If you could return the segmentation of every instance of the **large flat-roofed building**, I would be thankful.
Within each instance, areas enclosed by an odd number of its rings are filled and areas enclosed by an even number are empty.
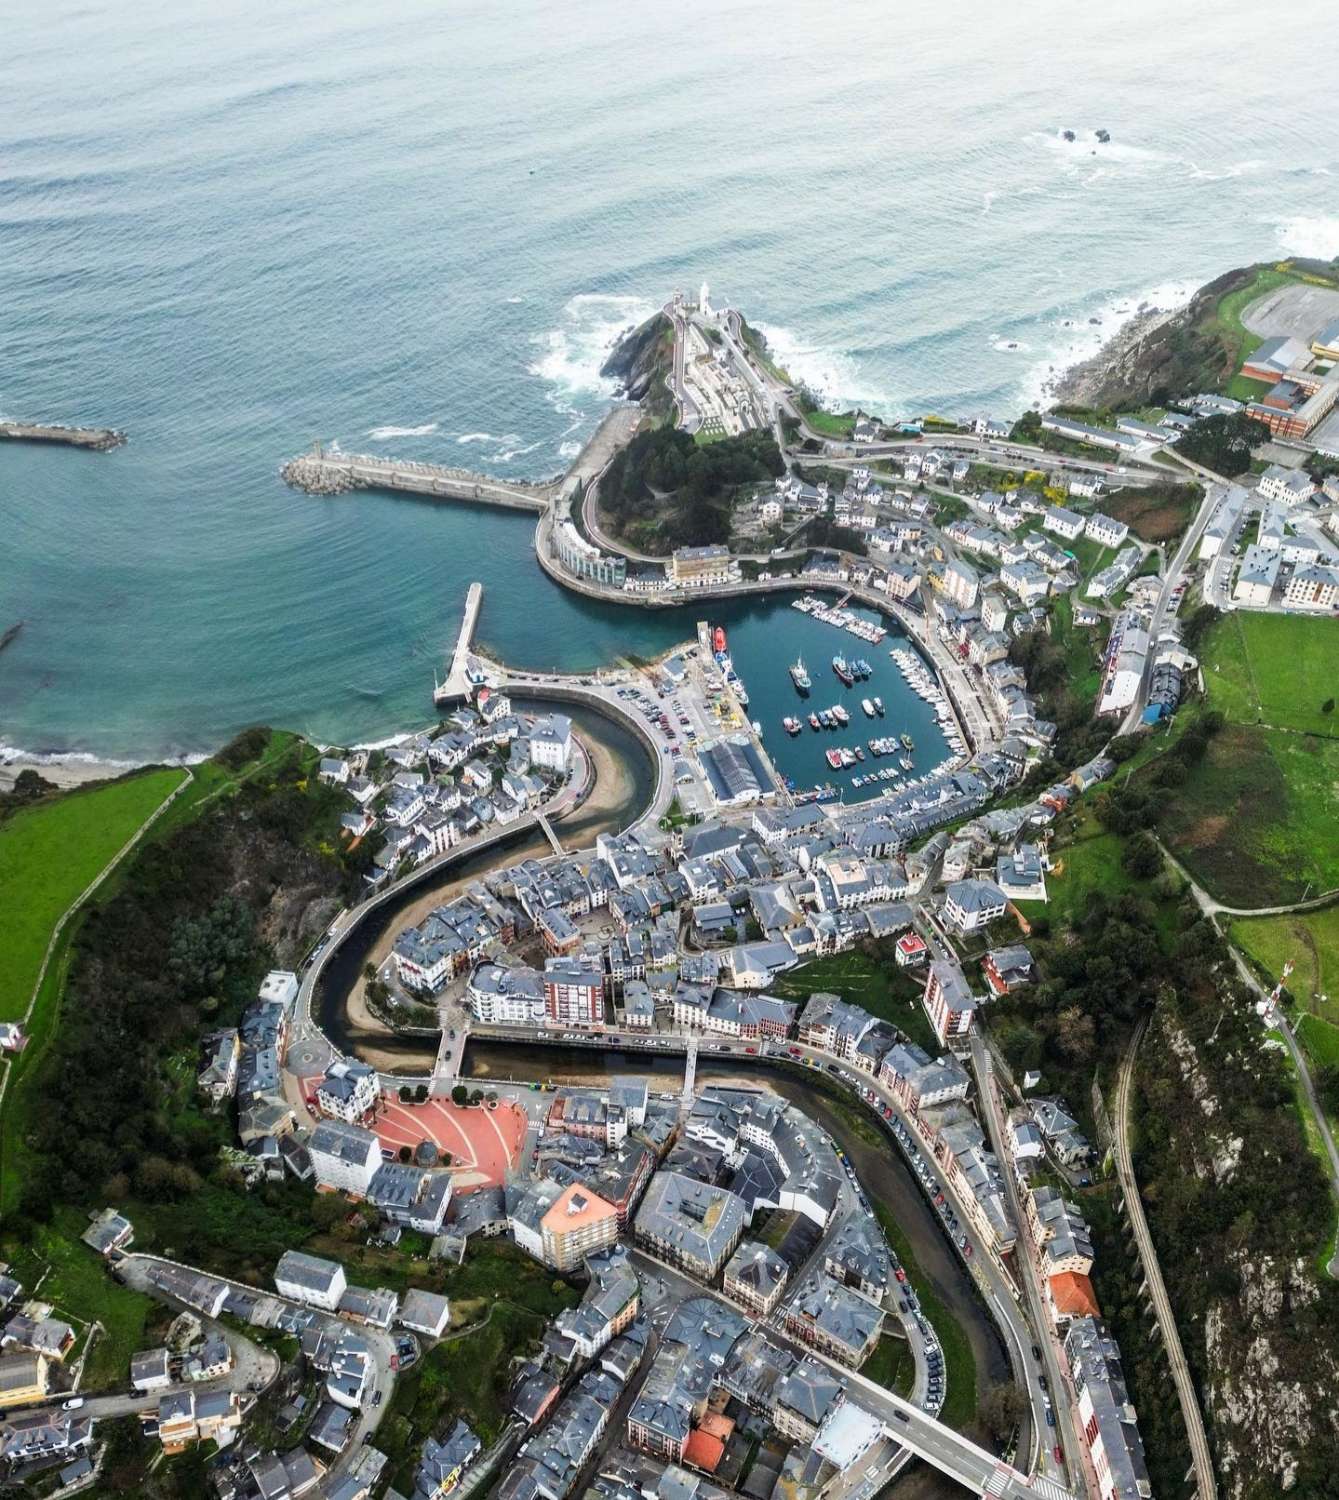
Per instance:
[[[565,1189],[539,1221],[543,1260],[561,1271],[575,1270],[586,1257],[606,1249],[616,1241],[618,1233],[618,1215],[615,1207],[582,1185],[572,1185]]]
[[[1306,345],[1296,338],[1279,336],[1265,339],[1241,365],[1241,374],[1247,378],[1272,383],[1277,382],[1285,373],[1309,359],[1309,352]]]
[[[1310,347],[1312,354],[1321,359],[1339,362],[1339,318],[1336,318],[1319,330],[1311,340]]]
[[[1339,376],[1329,375],[1323,377],[1293,372],[1289,377],[1282,379],[1259,401],[1248,403],[1247,414],[1266,425],[1273,436],[1297,440],[1305,439],[1334,407],[1339,396]]]
[[[740,1241],[748,1214],[744,1201],[732,1192],[671,1171],[661,1171],[653,1178],[635,1220],[636,1239],[669,1262],[708,1282],[719,1274]]]
[[[728,547],[716,544],[702,546],[677,548],[671,554],[670,579],[674,585],[703,587],[730,581],[734,570]]]

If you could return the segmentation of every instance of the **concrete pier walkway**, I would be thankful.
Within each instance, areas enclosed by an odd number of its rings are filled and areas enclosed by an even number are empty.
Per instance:
[[[470,679],[470,650],[482,600],[483,585],[476,580],[469,587],[462,621],[453,652],[447,678],[434,684],[434,703],[445,704],[467,699],[474,685]]]

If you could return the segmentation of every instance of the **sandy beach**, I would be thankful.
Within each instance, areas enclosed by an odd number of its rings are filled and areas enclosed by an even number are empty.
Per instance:
[[[0,758],[0,791],[10,791],[20,773],[27,769],[35,771],[47,781],[65,791],[94,782],[119,777],[136,768],[134,764],[102,761],[88,757],[72,756],[48,760],[40,756],[17,754]]]

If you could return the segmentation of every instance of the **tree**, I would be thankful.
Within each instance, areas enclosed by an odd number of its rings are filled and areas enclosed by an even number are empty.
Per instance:
[[[978,1410],[979,1417],[993,1437],[1000,1442],[1006,1441],[1020,1421],[1026,1405],[1022,1391],[1011,1382],[1000,1382],[991,1386],[982,1398]]]
[[[339,1196],[332,1193],[323,1193],[317,1195],[311,1204],[309,1212],[313,1223],[319,1232],[330,1232],[345,1214],[346,1206]]]
[[[414,1090],[414,1097],[417,1103],[424,1103],[428,1097],[428,1089],[426,1084],[419,1083]]]
[[[469,1105],[476,1107],[482,1103],[484,1097],[483,1090],[479,1088],[475,1088],[469,1092]]]
[[[403,1164],[409,1164],[412,1154],[411,1149],[408,1145],[401,1145],[398,1151],[398,1159]]]
[[[406,1103],[410,1102],[413,1092],[411,1086],[407,1084],[403,1084],[399,1087],[398,1096],[401,1102]]]
[[[1327,715],[1333,713],[1336,705],[1336,701],[1334,697],[1328,697],[1321,706],[1321,713]]]
[[[451,1099],[454,1105],[461,1107],[465,1106],[468,1100],[468,1090],[464,1084],[456,1084],[451,1091]]]
[[[1152,835],[1142,829],[1130,839],[1122,853],[1122,866],[1130,875],[1141,880],[1151,879],[1161,873],[1163,866],[1161,850]]]

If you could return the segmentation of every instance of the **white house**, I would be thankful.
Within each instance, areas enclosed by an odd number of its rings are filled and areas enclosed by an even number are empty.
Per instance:
[[[571,720],[564,714],[554,714],[536,723],[529,736],[530,758],[533,765],[565,774],[569,765],[572,745]]]
[[[969,608],[976,602],[979,586],[979,576],[976,569],[968,563],[959,560],[951,563],[943,570],[943,591],[946,597],[963,608]]]
[[[1288,469],[1278,465],[1271,465],[1260,477],[1257,488],[1258,493],[1262,498],[1290,506],[1301,503],[1309,499],[1314,493],[1314,486],[1308,475],[1303,471]]]
[[[381,1153],[378,1138],[370,1131],[336,1120],[320,1121],[312,1133],[308,1147],[318,1185],[363,1196],[381,1163]]]
[[[318,780],[326,784],[343,786],[349,781],[351,769],[347,761],[339,758],[328,757],[321,759],[318,770]]]
[[[1068,540],[1075,540],[1082,535],[1085,527],[1085,519],[1076,513],[1058,506],[1048,508],[1042,518],[1043,527]]]
[[[360,1121],[375,1107],[380,1095],[380,1086],[377,1073],[368,1065],[358,1060],[339,1058],[331,1063],[316,1093],[316,1101],[323,1114],[350,1124]]]
[[[1071,497],[1080,498],[1094,498],[1102,491],[1102,482],[1099,476],[1085,473],[1076,475],[1069,480],[1068,487],[1068,493]]]
[[[347,1288],[343,1267],[338,1263],[297,1251],[285,1251],[276,1266],[274,1276],[276,1290],[284,1297],[333,1312]]]
[[[1320,610],[1329,610],[1339,607],[1339,571],[1329,567],[1305,566],[1296,569],[1285,586],[1284,599],[1290,607]]]
[[[946,923],[961,933],[972,932],[986,926],[1004,915],[1007,903],[1004,892],[991,881],[968,879],[952,883],[946,888],[944,914]]]
[[[1086,519],[1085,530],[1087,535],[1105,547],[1119,547],[1124,541],[1128,533],[1128,525],[1096,511]]]
[[[1250,607],[1263,608],[1269,605],[1278,580],[1282,561],[1280,551],[1253,543],[1247,549],[1241,564],[1233,594],[1234,602]]]

